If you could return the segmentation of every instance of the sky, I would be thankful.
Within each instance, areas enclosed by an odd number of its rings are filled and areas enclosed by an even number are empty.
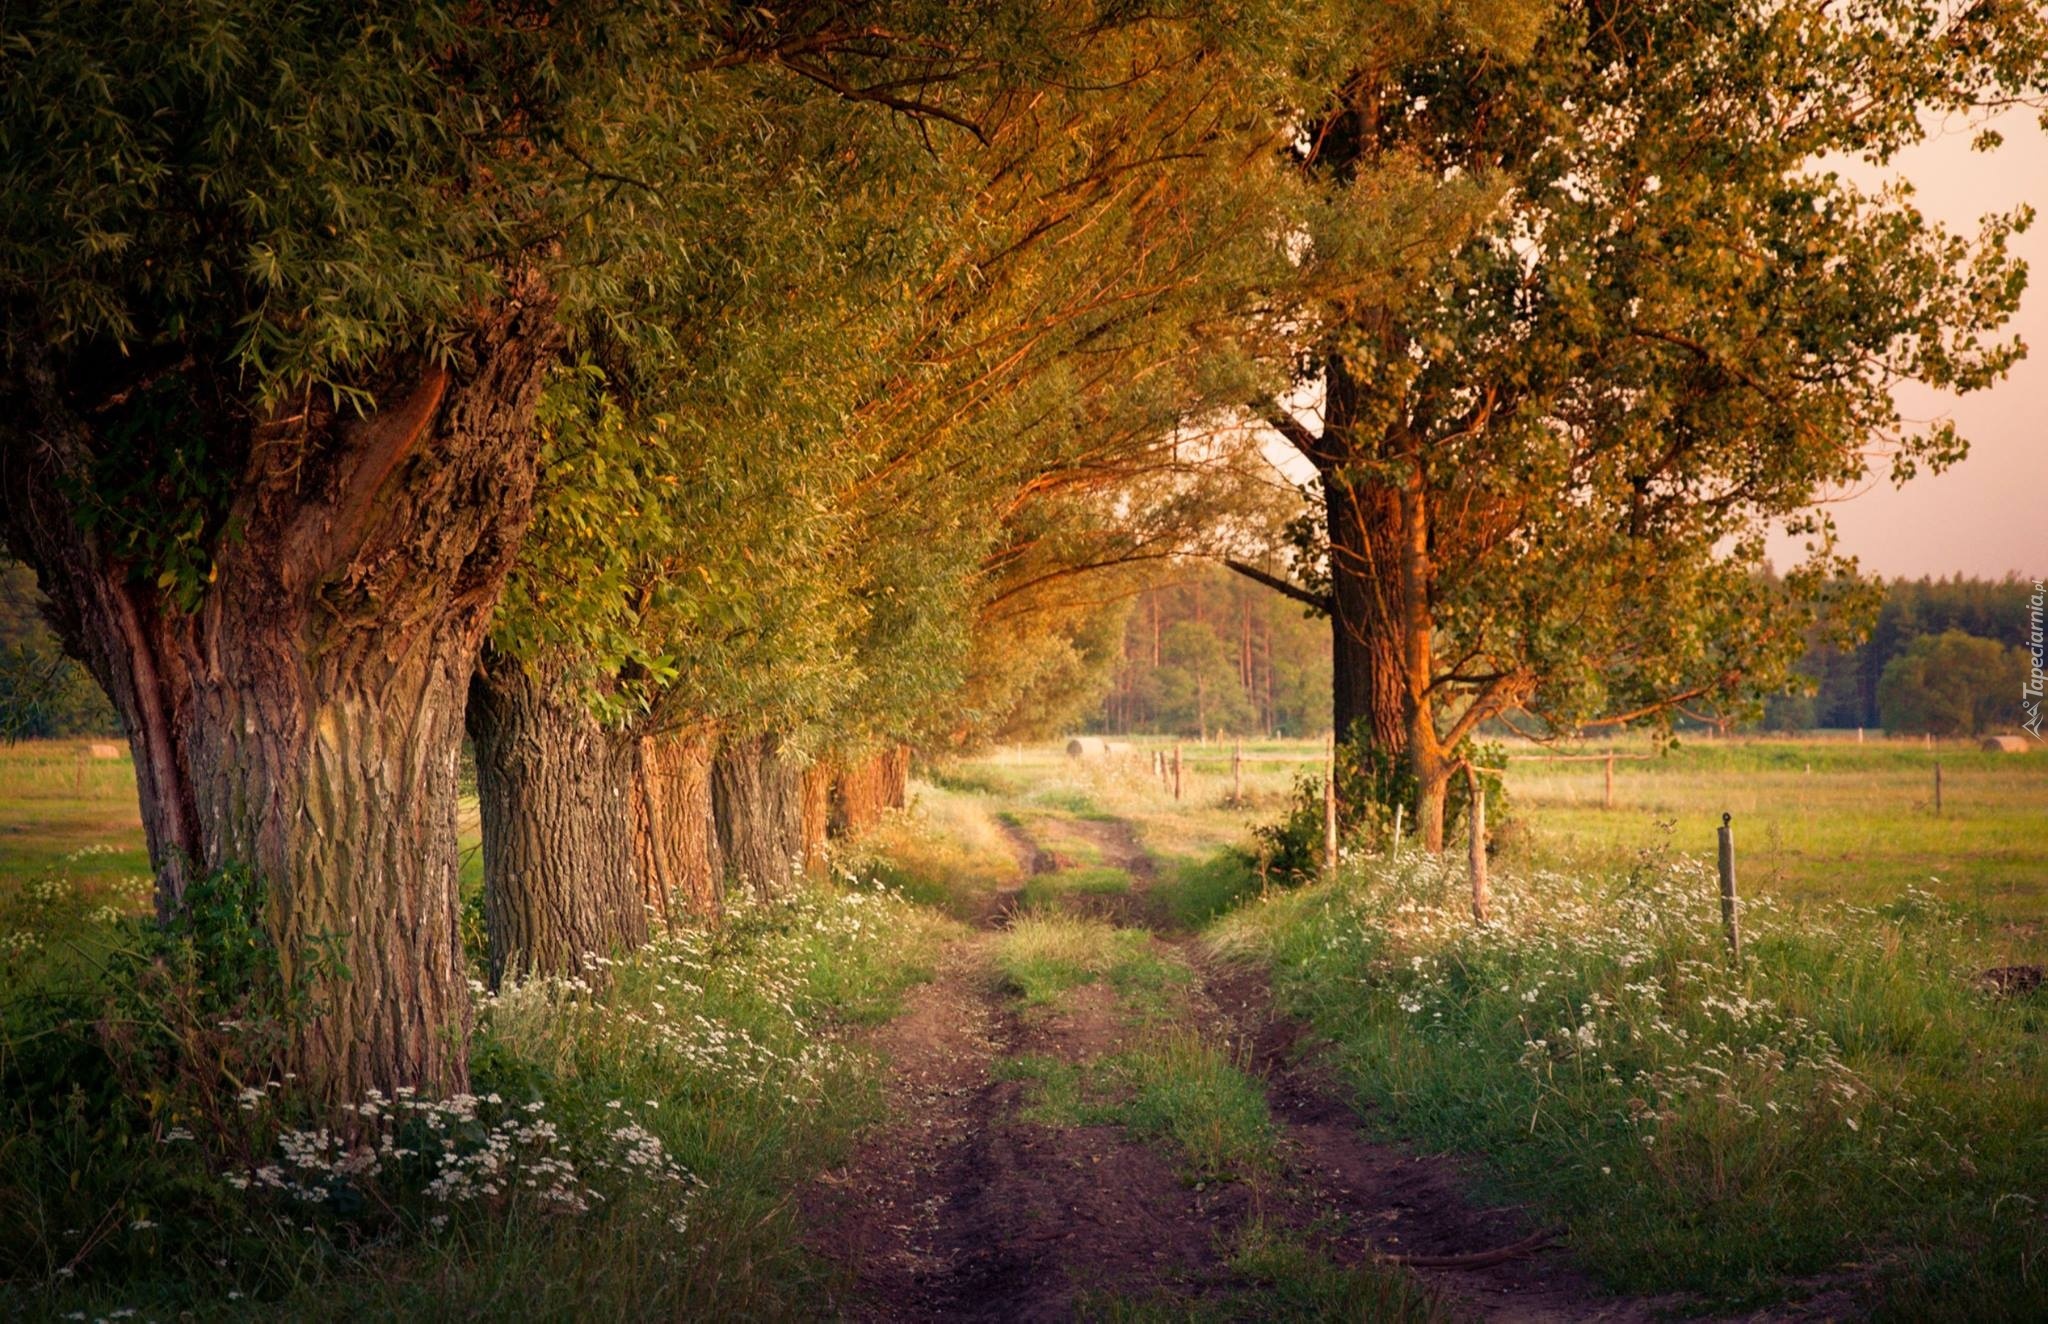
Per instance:
[[[1869,486],[1827,502],[1844,551],[1856,557],[1865,573],[1882,577],[2048,575],[2048,140],[2033,113],[2015,110],[1991,122],[2006,137],[2004,146],[1987,154],[1969,150],[1973,131],[1959,120],[1895,159],[1890,170],[1914,184],[1917,204],[1927,216],[1968,234],[1981,216],[2030,202],[2042,214],[2013,247],[2030,267],[2030,281],[2019,314],[2010,327],[2032,350],[2005,381],[1986,391],[1959,398],[1910,385],[1894,393],[1908,420],[1951,419],[1972,446],[1968,458],[1940,475],[1921,475],[1897,490],[1881,474]],[[1801,559],[1802,540],[1779,537],[1772,542],[1773,557],[1783,566]],[[1865,186],[1877,184],[1884,172],[1866,167],[1842,172]]]

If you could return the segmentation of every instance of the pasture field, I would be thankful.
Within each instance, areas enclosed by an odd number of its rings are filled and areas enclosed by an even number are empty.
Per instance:
[[[1979,752],[1973,742],[1857,741],[1830,736],[1686,740],[1659,754],[1644,737],[1546,749],[1509,743],[1506,784],[1514,824],[1499,833],[1495,848],[1511,864],[1595,873],[1626,865],[1643,850],[1664,849],[1712,859],[1722,812],[1734,815],[1741,894],[1789,903],[1811,900],[1875,904],[1895,899],[1908,884],[1959,904],[1984,921],[1983,938],[2017,962],[2048,955],[2048,749],[2016,755]],[[952,781],[1055,806],[1063,796],[1092,795],[1108,812],[1148,820],[1168,852],[1197,853],[1278,815],[1294,776],[1320,772],[1321,745],[1312,741],[1244,742],[1244,805],[1230,806],[1232,743],[1182,741],[1183,799],[1178,805],[1150,770],[1152,750],[1175,748],[1175,742],[1136,738],[1123,760],[1072,760],[1055,744],[997,751],[951,772]],[[1604,807],[1604,767],[1594,756],[1617,751],[1613,808]],[[1933,764],[1939,760],[1943,775],[1942,813],[1933,812]],[[1550,752],[1593,761],[1548,761]]]

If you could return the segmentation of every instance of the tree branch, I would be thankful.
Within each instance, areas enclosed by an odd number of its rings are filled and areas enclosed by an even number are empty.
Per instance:
[[[1251,410],[1307,458],[1314,459],[1320,448],[1320,439],[1275,400],[1267,398],[1253,403]]]
[[[1227,557],[1222,559],[1222,563],[1230,569],[1285,596],[1325,613],[1333,611],[1333,602],[1329,596],[1316,594],[1281,577],[1273,575],[1249,564]]]

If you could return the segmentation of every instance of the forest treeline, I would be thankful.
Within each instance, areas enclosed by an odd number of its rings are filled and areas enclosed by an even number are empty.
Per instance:
[[[1776,693],[1851,589],[1815,492],[1953,463],[1964,439],[1899,417],[1897,382],[1968,392],[1999,382],[2024,350],[2004,330],[2025,285],[2011,213],[1959,234],[1823,163],[1888,160],[1948,115],[1976,116],[2048,93],[2048,20],[2031,4],[1608,4],[1509,0],[1296,4],[827,3],[223,4],[37,5],[10,14],[0,56],[0,128],[11,148],[0,259],[0,534],[40,582],[58,638],[102,687],[131,747],[162,921],[243,909],[283,1028],[209,1057],[217,1077],[269,1079],[273,1059],[320,1102],[465,1084],[471,999],[458,884],[461,749],[475,752],[489,979],[590,979],[663,924],[712,924],[738,898],[784,896],[901,790],[911,749],[938,755],[1073,723],[1115,694],[1113,724],[1301,729],[1318,697],[1302,622],[1231,590],[1167,588],[1205,560],[1321,619],[1330,643],[1329,718],[1375,794],[1410,801],[1419,842],[1439,850],[1450,789],[1486,723],[1648,720]],[[1767,531],[1807,532],[1809,561],[1764,575]],[[1266,446],[1291,448],[1308,483],[1274,482]]]
[[[1144,590],[1134,599],[1106,683],[1107,691],[1086,729],[1107,733],[1311,735],[1328,729],[1330,646],[1328,626],[1295,603],[1221,567],[1193,568],[1176,582]],[[2027,637],[2033,581],[1959,576],[1879,581],[1876,612],[1849,638],[1836,643],[1817,634],[1790,677],[1791,692],[1766,695],[1757,724],[1778,731],[1867,728],[1917,734],[1916,713],[1882,706],[1882,676],[1916,643],[1956,631],[1987,643],[2009,658]],[[2003,726],[2017,725],[2019,689],[1999,673],[1991,700],[2004,702]]]
[[[1087,729],[1109,733],[1165,733],[1203,737],[1227,734],[1304,735],[1328,730],[1330,718],[1330,636],[1327,624],[1308,615],[1301,606],[1220,567],[1197,565],[1176,582],[1145,589],[1133,600],[1107,680],[1107,692]]]
[[[1940,636],[1954,632],[1982,642],[2004,666],[1994,668],[1981,685],[1971,680],[1972,698],[1983,702],[1991,720],[1954,729],[1941,722],[1936,734],[1973,733],[1981,727],[2019,726],[2024,668],[2013,672],[2029,634],[2033,582],[2012,577],[1997,579],[1953,577],[1889,581],[1867,637],[1849,646],[1817,639],[1797,667],[1814,692],[1776,696],[1766,704],[1765,725],[1780,729],[1847,728],[1896,729],[1909,734],[1932,728],[1906,691],[1925,688],[1917,677],[1909,682],[1898,668],[1894,670],[1893,703],[1887,711],[1884,674],[1920,640],[1924,651]]]

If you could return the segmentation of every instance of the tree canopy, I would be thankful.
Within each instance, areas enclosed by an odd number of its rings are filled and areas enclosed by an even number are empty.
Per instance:
[[[1317,467],[1318,513],[1298,534],[1304,597],[1331,607],[1338,640],[1339,725],[1364,724],[1366,744],[1407,758],[1426,793],[1460,765],[1459,744],[1489,717],[1518,717],[1538,734],[1775,690],[1801,651],[1817,608],[1854,591],[1814,497],[1865,478],[1877,456],[1896,481],[1952,462],[1964,449],[1952,426],[1903,420],[1891,389],[1907,379],[1963,393],[1997,382],[2023,350],[1998,332],[2016,307],[2025,272],[2007,246],[2032,212],[1986,217],[1976,236],[1956,236],[1923,216],[1904,184],[1866,191],[1838,169],[1844,157],[1880,163],[1925,133],[1929,117],[1996,106],[2043,89],[2043,16],[2029,6],[1752,4],[1560,7],[1526,51],[1493,52],[1446,40],[1435,54],[1341,84],[1302,145],[1301,165],[1334,200],[1355,192],[1362,167],[1398,162],[1434,181],[1429,213],[1452,216],[1454,230],[1350,285],[1347,237],[1309,232],[1304,260],[1315,319],[1298,375],[1321,399],[1318,421],[1268,400],[1263,415]],[[1778,524],[1813,535],[1809,560],[1774,577],[1763,573],[1764,533]]]

